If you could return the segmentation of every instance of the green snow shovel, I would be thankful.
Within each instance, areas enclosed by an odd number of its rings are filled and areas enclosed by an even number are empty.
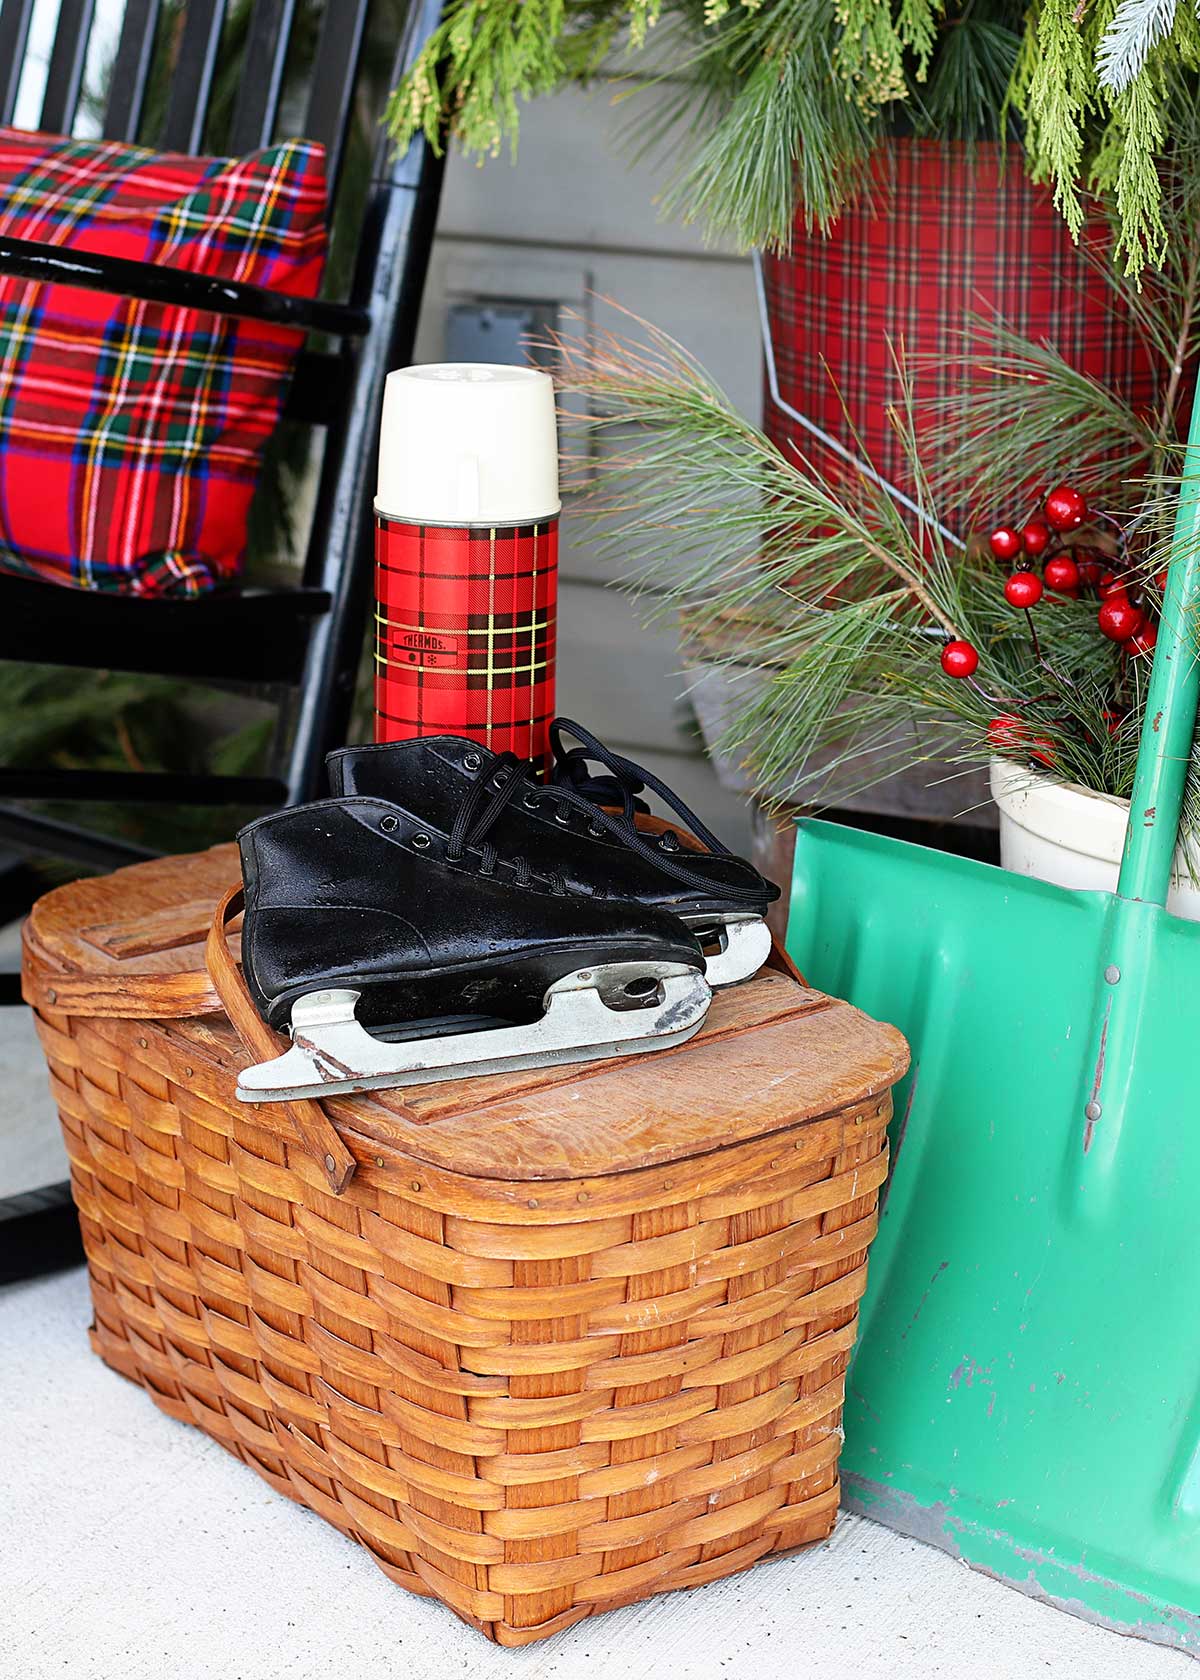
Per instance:
[[[914,1051],[907,1091],[898,1093],[893,1166],[847,1396],[843,1464],[848,1501],[867,1515],[944,1548],[1026,1592],[1128,1633],[1200,1651],[1200,1106],[1186,1035],[1200,1005],[1200,927],[1164,910],[1200,687],[1193,645],[1200,599],[1200,401],[1194,411],[1117,893],[1075,892],[915,846],[812,821],[798,825],[788,950],[814,984],[900,1026]]]

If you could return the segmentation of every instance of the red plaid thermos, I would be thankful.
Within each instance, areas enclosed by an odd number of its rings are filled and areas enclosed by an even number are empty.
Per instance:
[[[544,762],[554,704],[558,483],[553,385],[549,376],[536,370],[487,364],[433,364],[390,373],[384,399],[376,508],[376,737],[379,742],[444,734],[464,735],[493,748]]]

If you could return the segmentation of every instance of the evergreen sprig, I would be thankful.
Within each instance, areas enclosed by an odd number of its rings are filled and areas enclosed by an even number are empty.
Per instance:
[[[1160,174],[1179,158],[1178,132],[1200,93],[1200,25],[1189,0],[877,0],[452,0],[442,23],[392,100],[388,121],[399,142],[423,130],[436,145],[451,131],[470,154],[494,156],[507,134],[515,149],[522,103],[577,79],[656,82],[658,105],[637,127],[638,140],[669,141],[675,162],[662,199],[666,213],[703,222],[708,231],[747,247],[788,248],[798,208],[812,224],[827,228],[863,180],[863,164],[879,141],[896,132],[952,139],[1023,137],[1030,174],[1048,185],[1076,236],[1086,223],[1088,193],[1100,194],[1115,210],[1117,254],[1132,276],[1164,261],[1167,239]],[[625,71],[610,68],[623,43]],[[658,49],[648,66],[641,55],[652,42]]]
[[[891,413],[923,517],[916,522],[863,472],[824,473],[794,442],[784,451],[736,412],[700,365],[664,333],[631,317],[629,332],[560,346],[565,387],[586,396],[606,446],[598,452],[599,485],[586,500],[603,548],[622,567],[631,590],[654,588],[653,610],[681,617],[702,656],[727,668],[737,702],[722,747],[738,755],[765,797],[819,803],[834,779],[841,796],[932,757],[970,768],[998,754],[1028,765],[1032,751],[1060,777],[1123,798],[1131,790],[1148,659],[1122,658],[1096,627],[1096,599],[1046,595],[1036,612],[1037,637],[1003,597],[1004,572],[977,538],[960,550],[942,541],[938,505],[972,505],[989,523],[1035,513],[1034,498],[1067,473],[1133,529],[1136,560],[1111,560],[1154,600],[1154,575],[1165,563],[1178,484],[1179,419],[1174,357],[1197,340],[1195,265],[1182,246],[1178,284],[1138,297],[1146,340],[1166,352],[1156,407],[1140,415],[1043,346],[1022,341],[997,323],[988,327],[993,385],[964,393],[961,413],[929,428],[915,401],[912,371],[895,355],[900,397]],[[965,683],[943,675],[938,654],[947,637],[965,637],[982,656],[977,678]],[[1184,822],[1188,833],[1200,833],[1200,749],[1188,781]],[[994,723],[1008,715],[1020,720],[1008,735]]]

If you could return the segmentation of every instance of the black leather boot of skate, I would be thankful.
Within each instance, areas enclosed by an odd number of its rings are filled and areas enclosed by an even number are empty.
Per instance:
[[[535,882],[529,869],[491,844],[454,851],[436,827],[385,801],[362,797],[321,802],[268,815],[239,834],[246,904],[241,945],[245,978],[264,1021],[293,1035],[285,1055],[242,1071],[237,1095],[249,1102],[329,1095],[635,1053],[682,1043],[699,1029],[711,999],[702,953],[691,931],[668,911],[634,901],[573,892],[561,878]]]
[[[770,936],[763,917],[780,890],[732,852],[658,779],[584,735],[590,757],[600,756],[609,774],[591,778],[585,763],[562,748],[560,730],[584,734],[563,719],[553,729],[557,780],[543,785],[513,754],[497,755],[469,740],[448,736],[342,749],[327,756],[327,768],[333,793],[370,795],[390,800],[445,838],[451,857],[467,857],[490,843],[500,846],[540,885],[559,879],[570,890],[601,898],[628,898],[676,914],[692,928],[705,951],[707,980],[714,989],[750,978],[770,954]],[[707,850],[691,850],[670,827],[660,834],[639,831],[635,816],[647,808],[636,796],[651,787]]]

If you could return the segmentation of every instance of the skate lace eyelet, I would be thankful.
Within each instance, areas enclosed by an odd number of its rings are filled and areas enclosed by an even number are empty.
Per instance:
[[[593,821],[588,823],[588,832],[592,837],[599,838],[603,836],[604,831],[601,825]]]
[[[508,780],[510,775],[509,770],[499,770],[493,778],[493,785],[498,788],[503,787]]]
[[[480,755],[473,753],[468,753],[463,760],[463,768],[471,772],[478,771],[481,766],[482,761]]]
[[[556,811],[555,815],[556,821],[565,826],[569,826],[571,819],[569,812]]]
[[[380,829],[386,832],[392,832],[398,825],[398,819],[392,815],[386,815],[380,819]]]
[[[679,848],[679,842],[676,836],[668,832],[664,832],[659,838],[659,845],[661,850],[668,851],[677,851]]]
[[[524,796],[523,802],[526,808],[532,811],[538,809],[540,804],[540,800],[537,795],[531,793]]]
[[[417,849],[425,849],[429,847],[431,843],[431,838],[427,833],[419,832],[412,835],[412,845]]]

